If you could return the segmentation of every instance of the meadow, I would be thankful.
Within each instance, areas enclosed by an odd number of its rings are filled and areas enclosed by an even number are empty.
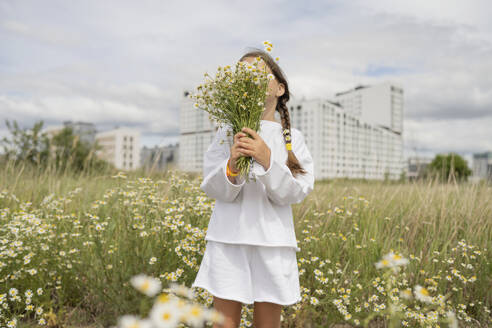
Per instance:
[[[173,170],[163,173],[148,174],[140,171],[124,173],[108,172],[74,174],[70,172],[43,172],[24,166],[3,165],[0,169],[0,305],[0,327],[34,327],[40,325],[59,327],[109,327],[123,314],[147,315],[153,303],[130,285],[130,278],[140,273],[158,278],[164,287],[174,283],[191,286],[199,266],[205,246],[206,227],[214,204],[199,188],[202,176]],[[292,205],[300,250],[297,255],[303,301],[282,309],[282,327],[355,327],[370,322],[372,327],[385,327],[398,316],[398,326],[417,327],[448,327],[442,320],[452,313],[456,318],[459,327],[492,327],[492,268],[491,264],[492,218],[492,186],[484,183],[476,184],[441,183],[431,180],[414,182],[355,181],[341,179],[316,182],[314,191],[302,203]],[[409,261],[394,271],[376,266],[386,254],[395,254]],[[211,307],[213,298],[206,290],[196,288],[195,302]],[[252,327],[253,305],[243,305],[241,327]]]

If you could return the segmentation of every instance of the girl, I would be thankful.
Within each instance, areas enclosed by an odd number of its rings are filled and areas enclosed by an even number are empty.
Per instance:
[[[239,61],[252,62],[257,56],[261,57],[261,65],[267,65],[267,70],[276,78],[269,81],[268,91],[258,133],[246,127],[233,136],[233,145],[228,137],[232,134],[229,128],[219,127],[213,141],[204,154],[203,181],[200,187],[208,196],[216,200],[205,238],[207,243],[200,267],[192,287],[201,287],[209,291],[214,297],[214,308],[225,316],[225,322],[219,328],[239,327],[242,303],[254,304],[253,327],[280,327],[280,317],[282,306],[295,304],[301,300],[296,252],[300,251],[295,235],[291,204],[301,202],[314,188],[314,167],[311,155],[299,130],[291,127],[289,113],[286,104],[290,97],[287,81],[282,71],[268,53],[258,49],[244,54]],[[235,161],[241,156],[251,156],[254,160],[250,169],[250,182],[245,184],[245,178],[239,176]],[[274,120],[275,111],[279,112],[282,124]]]

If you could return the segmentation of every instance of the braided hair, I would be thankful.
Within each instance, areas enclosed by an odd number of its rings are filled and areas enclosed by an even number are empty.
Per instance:
[[[254,49],[243,55],[240,59],[240,61],[248,57],[261,57],[271,70],[278,82],[283,84],[285,88],[284,94],[277,99],[277,104],[275,110],[280,114],[282,129],[283,127],[283,135],[288,155],[286,164],[294,177],[298,174],[305,174],[306,172],[300,164],[292,149],[291,142],[292,142],[291,129],[290,115],[286,104],[290,98],[290,94],[287,81],[283,72],[279,66],[269,54],[261,49],[253,48]]]

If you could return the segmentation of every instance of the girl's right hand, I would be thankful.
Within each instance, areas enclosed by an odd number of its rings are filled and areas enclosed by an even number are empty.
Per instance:
[[[229,166],[230,164],[230,170],[232,170],[234,174],[235,173],[239,171],[239,170],[236,165],[236,162],[239,157],[244,156],[239,150],[240,146],[238,145],[238,141],[240,137],[246,137],[247,135],[243,132],[240,131],[234,135],[232,148],[231,146],[230,151],[230,161]]]

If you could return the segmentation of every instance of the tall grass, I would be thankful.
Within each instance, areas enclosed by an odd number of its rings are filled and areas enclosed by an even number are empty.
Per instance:
[[[160,278],[164,285],[174,281],[190,286],[196,275],[205,246],[204,239],[213,204],[199,188],[202,176],[173,170],[163,173],[138,171],[120,175],[114,170],[73,172],[69,170],[58,172],[54,169],[42,171],[27,165],[16,166],[6,163],[0,169],[0,239],[3,245],[0,257],[2,263],[0,295],[6,293],[2,326],[14,318],[28,322],[107,326],[115,323],[117,316],[126,313],[144,313],[151,305],[137,302],[138,294],[129,287],[129,278],[141,272]],[[405,183],[376,181],[354,181],[342,179],[316,182],[314,190],[303,203],[293,205],[296,234],[301,251],[297,255],[303,301],[282,310],[284,327],[328,327],[335,323],[359,324],[368,314],[383,311],[388,294],[380,273],[373,264],[392,249],[411,260],[399,278],[397,288],[403,290],[418,284],[426,287],[433,296],[447,295],[446,306],[455,311],[464,326],[485,326],[492,323],[490,314],[492,275],[491,263],[492,186],[485,184],[440,183],[436,180]],[[424,321],[421,316],[429,315],[418,302],[410,302],[406,309],[408,327],[432,326],[430,316]],[[212,306],[212,295],[205,290],[197,289],[197,301]],[[252,306],[244,305],[242,327],[251,327]],[[26,311],[29,290],[35,294],[29,300],[33,308]]]

